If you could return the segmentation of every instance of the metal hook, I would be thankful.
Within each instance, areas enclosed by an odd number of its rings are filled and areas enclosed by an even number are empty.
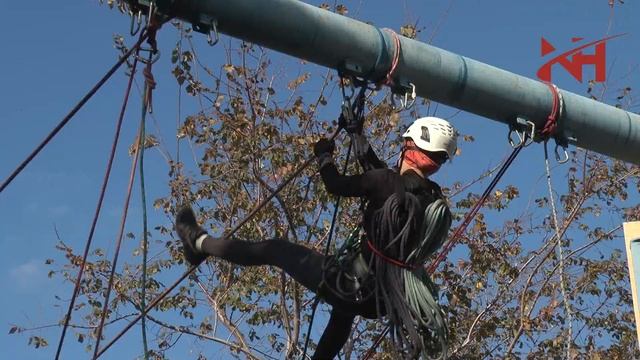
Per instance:
[[[516,130],[512,128],[508,131],[508,136],[507,136],[509,144],[514,148],[518,148],[519,147],[523,144],[524,140],[521,135],[521,133]],[[516,143],[517,142],[513,140],[513,133],[515,133],[518,137],[518,142]]]
[[[562,148],[564,152],[564,158],[561,158],[559,153],[558,150],[561,146],[560,145],[556,143],[555,149],[554,149],[556,161],[560,164],[563,164],[569,161],[569,157],[566,147],[562,147]]]
[[[219,41],[219,34],[217,28],[217,20],[213,19],[211,22],[211,30],[208,32],[207,37],[207,41],[210,46],[212,46],[216,45]],[[212,30],[214,34],[213,38],[211,34]]]
[[[508,136],[508,140],[510,145],[514,148],[522,146],[526,147],[531,144],[534,140],[535,130],[535,123],[518,117],[517,121],[517,125],[519,125],[520,130],[514,126],[510,125]],[[515,133],[518,137],[518,142],[516,143],[513,139],[512,133]]]
[[[141,28],[142,18],[142,13],[140,9],[136,15],[132,12],[130,12],[131,17],[130,30],[130,36],[134,36],[139,32]],[[137,24],[134,31],[134,23],[138,23]]]
[[[342,115],[348,124],[353,121],[352,104],[352,100],[355,94],[355,88],[352,81],[349,81],[351,92],[351,94],[347,94],[345,90],[345,86],[344,84],[345,78],[340,78],[343,97],[341,108]]]
[[[525,141],[524,145],[525,147],[533,143],[535,135],[536,129],[536,124],[530,121],[526,120],[525,119],[528,130],[530,130],[529,132],[525,134],[523,129],[523,137]]]
[[[404,99],[403,101],[401,98],[401,105],[403,110],[407,110],[411,109],[414,105],[416,100],[417,95],[416,92],[416,86],[412,83],[408,83],[411,87],[411,102],[409,103],[408,101],[409,91],[405,92]]]
[[[402,111],[411,109],[414,105],[417,97],[416,87],[413,83],[409,83],[411,90],[409,91],[407,87],[402,87],[408,90],[404,92],[404,96],[396,94],[392,92],[391,97],[391,103],[393,111],[397,113]],[[396,96],[400,97],[399,98],[400,105],[398,108],[396,105]],[[411,96],[411,100],[409,102],[409,96]]]
[[[155,1],[151,1],[149,2],[148,11],[149,9],[147,16],[147,25],[146,23],[147,29],[151,23],[151,20],[152,18],[155,14],[156,10],[155,5]]]

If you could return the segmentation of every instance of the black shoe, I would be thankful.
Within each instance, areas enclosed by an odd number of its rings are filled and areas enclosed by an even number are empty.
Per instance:
[[[207,232],[198,225],[194,214],[192,210],[188,205],[179,211],[176,217],[176,230],[178,235],[182,241],[183,245],[183,251],[185,259],[192,265],[198,265],[205,260],[207,256],[196,249],[196,240],[202,235]]]

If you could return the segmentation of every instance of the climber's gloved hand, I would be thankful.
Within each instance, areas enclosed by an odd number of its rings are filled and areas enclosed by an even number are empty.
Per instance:
[[[313,150],[314,154],[317,158],[320,170],[324,166],[328,164],[333,163],[333,154],[335,150],[335,142],[332,140],[324,138],[321,138],[314,146]]]
[[[335,151],[335,142],[332,140],[324,138],[321,138],[314,146],[313,151],[316,157],[320,157],[326,155],[332,156],[334,151]]]

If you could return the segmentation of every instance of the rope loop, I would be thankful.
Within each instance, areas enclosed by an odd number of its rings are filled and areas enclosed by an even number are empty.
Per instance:
[[[564,108],[564,103],[562,94],[556,85],[545,81],[545,83],[551,91],[552,95],[552,109],[542,129],[536,133],[537,137],[546,143],[552,137],[556,140],[555,155],[556,161],[560,164],[568,163],[569,157],[567,150],[567,143],[566,139],[562,138],[557,134],[558,130],[558,120],[562,115]],[[561,147],[563,151],[562,155],[559,150]]]
[[[401,50],[401,42],[398,34],[394,30],[387,28],[381,29],[391,34],[393,38],[394,42],[394,53],[390,67],[386,74],[377,84],[378,87],[385,85],[392,87],[394,84],[393,76],[397,68],[399,61]]]
[[[152,71],[152,64],[150,61],[145,67],[143,71],[143,75],[145,79],[145,88],[146,86],[145,92],[144,103],[147,108],[149,113],[153,113],[152,101],[152,97],[153,91],[157,84],[154,78]]]
[[[384,261],[393,265],[406,269],[411,270],[415,270],[420,266],[408,264],[404,262],[386,255],[380,250],[376,248],[376,246],[369,240],[367,240],[367,244],[370,250],[378,257]]]
[[[544,82],[545,85],[547,85],[551,92],[552,96],[552,108],[550,113],[548,116],[544,125],[536,135],[546,141],[551,137],[555,136],[558,128],[558,120],[562,113],[563,107],[563,101],[562,96],[557,86],[549,82]]]

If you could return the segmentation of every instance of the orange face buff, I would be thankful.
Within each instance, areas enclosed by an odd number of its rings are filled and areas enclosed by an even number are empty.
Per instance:
[[[413,141],[408,140],[405,144],[404,157],[404,161],[407,161],[409,165],[420,170],[424,175],[426,177],[431,175],[438,171],[440,167],[440,165],[429,157],[429,156],[416,147]]]

